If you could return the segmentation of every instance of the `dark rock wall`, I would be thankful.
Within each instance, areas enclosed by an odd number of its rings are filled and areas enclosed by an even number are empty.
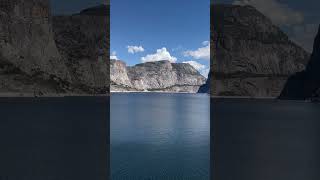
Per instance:
[[[263,97],[277,97],[280,93],[286,81],[289,76],[304,69],[309,59],[309,55],[306,51],[289,40],[289,38],[265,16],[252,7],[248,6],[220,5],[212,5],[211,10],[211,35],[212,75],[211,85],[212,95],[219,96],[240,96]]]

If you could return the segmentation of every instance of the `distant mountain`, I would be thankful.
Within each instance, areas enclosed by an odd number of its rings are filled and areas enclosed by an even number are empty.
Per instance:
[[[212,66],[211,71],[211,94],[217,96],[239,96],[262,97],[275,97],[279,96],[285,84],[288,77],[295,73],[303,70],[308,62],[310,55],[303,49],[290,40],[286,34],[281,29],[276,26],[265,16],[254,8],[250,6],[222,5],[211,5],[211,28],[212,32],[211,43]]]
[[[117,60],[111,60],[110,68],[111,84],[111,91],[152,91],[175,92],[190,92],[194,93],[198,91],[199,87],[205,83],[206,79],[194,68],[190,64],[182,63],[171,63],[167,61],[150,62],[134,65],[136,66],[127,66],[123,61]]]
[[[306,69],[291,76],[288,80],[279,98],[282,99],[311,99],[316,100],[316,98],[319,102],[320,96],[320,25],[319,28],[318,33],[315,39],[314,44],[313,51],[309,62],[306,68]]]
[[[106,94],[109,90],[109,70],[108,61],[109,38],[109,30],[107,27],[109,23],[109,16],[101,16],[98,18],[92,15],[94,10],[100,10],[101,8],[91,10],[85,15],[81,15],[52,17],[50,13],[49,4],[49,0],[16,0],[14,1],[6,1],[0,4],[0,93],[6,93],[37,94],[41,95],[66,93],[71,94]]]

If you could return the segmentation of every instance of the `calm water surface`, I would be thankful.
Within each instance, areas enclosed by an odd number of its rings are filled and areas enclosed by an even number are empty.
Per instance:
[[[136,180],[169,180],[173,179],[194,180],[209,180],[210,148],[209,150],[210,138],[210,100],[209,96],[201,94],[168,94],[146,93],[131,93],[127,94],[115,93],[111,97],[111,160],[111,174],[112,180],[125,179]]]
[[[310,180],[316,180],[320,179],[320,158],[319,154],[320,150],[320,104],[300,101],[292,101],[240,99],[212,99],[211,105],[212,125],[215,146],[211,157],[214,158],[215,167],[214,172],[215,179],[230,180],[299,180],[303,179]]]

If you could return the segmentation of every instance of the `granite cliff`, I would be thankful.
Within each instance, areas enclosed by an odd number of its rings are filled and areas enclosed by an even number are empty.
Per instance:
[[[314,41],[313,51],[306,69],[300,72],[296,73],[289,78],[279,98],[282,99],[300,99],[304,100],[308,99],[315,100],[319,101],[320,99],[320,25],[319,28],[318,33]]]
[[[286,82],[287,78],[291,75],[304,69],[309,59],[310,55],[303,49],[290,40],[286,34],[279,28],[272,24],[271,20],[269,19],[254,8],[250,6],[222,5],[211,5],[211,53],[212,57],[211,90],[211,94],[215,96],[239,96],[262,97],[278,97]]]
[[[0,3],[0,93],[43,94],[103,94],[109,91],[109,80],[108,53],[109,41],[108,14],[101,15],[82,13],[70,16],[53,17],[51,13],[49,0],[7,0]],[[110,9],[109,6],[104,5],[98,8]]]
[[[84,10],[81,13],[70,16],[57,16],[53,17],[53,29],[55,42],[60,53],[63,57],[69,72],[73,86],[89,94],[104,94],[109,91],[109,26],[109,7],[105,5],[102,5]]]
[[[117,60],[111,60],[110,68],[111,70],[111,91],[151,91],[174,92],[197,92],[200,86],[204,84],[206,80],[198,71],[189,64],[183,63],[171,63],[168,61],[149,62],[135,65],[136,66],[127,66],[124,62]]]

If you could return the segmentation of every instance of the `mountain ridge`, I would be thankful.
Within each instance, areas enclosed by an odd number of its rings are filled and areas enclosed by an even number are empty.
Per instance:
[[[123,61],[119,60],[110,60],[111,82],[111,91],[153,91],[176,92],[190,92],[194,93],[197,92],[200,86],[205,83],[205,78],[193,67],[189,64],[185,63],[172,63],[166,60],[154,62],[149,62],[137,64],[133,66],[127,66]]]

